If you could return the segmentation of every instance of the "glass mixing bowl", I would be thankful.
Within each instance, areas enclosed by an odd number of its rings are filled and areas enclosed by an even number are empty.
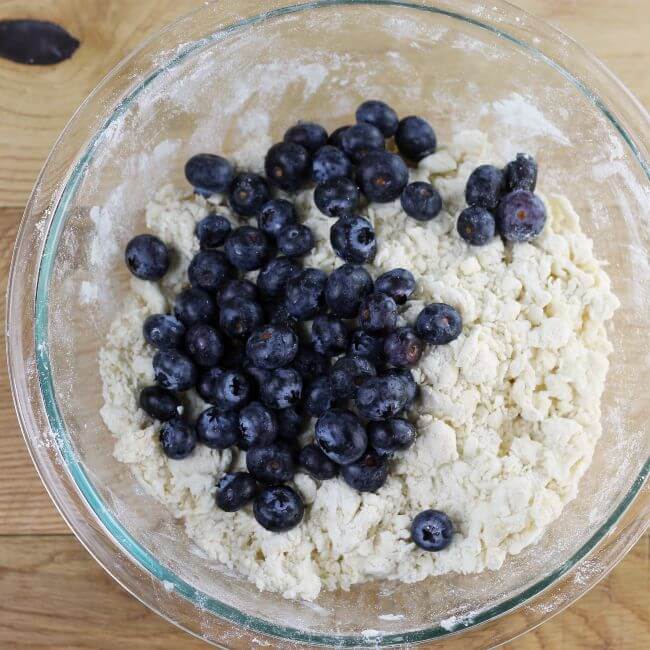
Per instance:
[[[120,64],[83,103],[55,146],[34,189],[19,233],[11,273],[8,309],[8,347],[13,393],[28,447],[50,495],[82,543],[125,588],[164,617],[211,642],[238,649],[264,643],[286,648],[297,644],[370,647],[424,642],[469,648],[498,644],[536,625],[571,602],[610,570],[641,534],[648,519],[648,493],[642,489],[648,472],[649,359],[650,316],[648,116],[631,95],[595,60],[558,31],[499,0],[484,4],[467,0],[373,1],[318,1],[288,6],[281,1],[242,0],[204,5],[155,36]],[[145,494],[112,454],[113,441],[98,412],[103,400],[96,355],[129,284],[121,253],[130,237],[143,230],[143,209],[153,191],[165,181],[182,182],[183,163],[193,153],[206,150],[227,154],[244,143],[277,140],[286,126],[301,118],[318,120],[330,128],[351,121],[354,107],[367,97],[382,97],[403,114],[418,112],[431,120],[443,144],[461,127],[486,130],[501,156],[529,150],[539,157],[542,191],[566,193],[578,211],[600,257],[605,260],[622,306],[614,319],[612,364],[603,401],[603,434],[576,498],[536,545],[507,560],[500,570],[470,576],[449,575],[411,584],[371,582],[345,592],[325,593],[313,605],[259,592],[253,585],[201,558],[179,522]]]

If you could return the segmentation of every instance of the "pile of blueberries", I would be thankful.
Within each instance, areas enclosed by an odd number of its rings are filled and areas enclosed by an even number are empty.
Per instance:
[[[236,174],[232,164],[221,156],[200,153],[186,163],[185,174],[197,194],[226,193],[231,210],[244,221],[255,218],[257,227],[244,223],[234,229],[226,217],[212,212],[195,226],[200,248],[188,267],[189,286],[176,296],[172,314],[149,315],[143,326],[144,339],[157,350],[153,362],[156,385],[142,389],[139,406],[161,422],[160,439],[164,453],[175,460],[189,456],[198,442],[216,450],[236,447],[246,452],[247,472],[228,473],[218,482],[216,500],[219,508],[232,513],[252,501],[255,519],[269,531],[286,531],[303,519],[304,503],[289,483],[299,468],[322,482],[338,475],[356,491],[377,491],[387,479],[391,457],[415,442],[415,427],[403,416],[417,396],[417,386],[409,369],[419,361],[425,344],[442,345],[460,336],[462,317],[453,307],[438,302],[424,307],[413,326],[398,327],[398,310],[415,291],[415,279],[407,269],[392,269],[374,280],[362,265],[373,260],[378,246],[371,223],[358,214],[360,201],[385,202],[399,199],[407,215],[425,222],[441,212],[442,198],[429,182],[408,183],[407,160],[415,162],[435,151],[437,141],[432,127],[420,117],[399,118],[384,102],[370,100],[358,107],[355,125],[339,128],[330,135],[318,123],[300,122],[265,154],[265,176],[246,172]],[[299,222],[292,202],[271,196],[271,186],[291,193],[312,184],[318,210],[336,220],[331,228],[331,245],[344,264],[331,273],[301,266],[300,259],[315,246],[312,231]],[[493,210],[510,200],[503,190],[513,178],[526,180],[534,161],[517,159],[500,177],[497,203],[485,200],[486,192],[495,190],[494,172],[477,169],[467,186],[468,207],[457,224],[460,234],[474,244],[482,243],[475,233],[485,231],[483,209],[494,221]],[[155,281],[167,272],[171,258],[165,243],[151,235],[138,235],[126,246],[126,263],[135,277]],[[425,550],[439,550],[449,545],[454,525],[440,510],[426,510],[412,521],[412,541]],[[177,393],[194,388],[209,406],[193,424],[183,416]],[[310,418],[317,418],[313,441],[301,447],[298,441]],[[386,140],[393,137],[399,154],[386,151]],[[243,274],[259,270],[254,284]]]

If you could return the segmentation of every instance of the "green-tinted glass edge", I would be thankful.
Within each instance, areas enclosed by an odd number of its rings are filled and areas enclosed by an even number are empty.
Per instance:
[[[196,605],[241,626],[266,634],[304,643],[342,647],[371,647],[420,642],[449,635],[462,629],[476,626],[508,612],[538,594],[567,572],[596,546],[625,511],[644,484],[650,472],[650,458],[645,464],[626,495],[616,509],[590,539],[568,560],[544,578],[515,596],[460,622],[453,630],[437,627],[399,634],[338,636],[305,633],[291,627],[276,625],[255,617],[249,616],[195,589],[164,567],[140,545],[131,536],[105,507],[76,456],[58,407],[48,352],[48,297],[57,246],[67,211],[87,167],[104,132],[159,75],[172,68],[203,47],[226,37],[231,33],[259,22],[290,14],[329,6],[354,5],[383,5],[425,11],[460,20],[486,30],[531,52],[562,74],[598,108],[622,136],[649,179],[650,169],[633,140],[600,98],[564,68],[535,48],[505,32],[478,20],[452,11],[396,0],[318,0],[311,2],[283,7],[234,23],[187,47],[164,66],[153,73],[123,99],[90,142],[84,154],[77,163],[61,195],[49,228],[39,269],[36,294],[34,335],[39,382],[47,416],[60,452],[73,479],[89,506],[113,538],[146,570],[160,580],[172,583],[176,592]]]

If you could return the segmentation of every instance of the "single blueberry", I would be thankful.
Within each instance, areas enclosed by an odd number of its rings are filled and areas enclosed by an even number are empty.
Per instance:
[[[187,332],[185,339],[186,347],[189,354],[193,361],[198,365],[204,367],[211,367],[217,365],[223,354],[224,350],[224,342],[219,332],[210,325],[199,323],[191,327]]]
[[[289,446],[283,441],[277,441],[268,445],[262,446],[251,446],[246,453],[246,465],[250,474],[260,482],[273,485],[292,480],[296,470],[294,456]]]
[[[343,409],[332,409],[320,416],[315,426],[315,441],[328,457],[339,465],[349,464],[359,459],[366,450],[368,441],[365,429],[358,417],[350,411]]]
[[[197,419],[196,428],[197,435],[199,442],[213,449],[226,449],[236,444],[239,439],[239,421],[238,414],[234,411],[223,411],[219,408],[215,407],[210,407],[203,411]]]
[[[314,478],[318,480],[326,480],[334,478],[338,473],[338,465],[328,458],[324,453],[316,444],[312,443],[303,447],[299,452],[298,461],[299,465],[309,474]]]
[[[320,125],[316,123],[299,121],[298,123],[288,129],[284,135],[284,142],[291,142],[302,146],[311,154],[315,153],[321,147],[326,144],[328,138],[327,131]]]
[[[371,422],[368,426],[368,433],[369,443],[379,455],[386,456],[390,456],[395,452],[404,450],[410,447],[414,442],[416,438],[416,431],[414,425],[402,418],[395,418],[380,422]]]
[[[248,217],[257,215],[265,203],[269,200],[270,196],[268,185],[266,180],[260,175],[253,173],[241,173],[234,178],[229,193],[229,203],[234,212],[240,215]]]
[[[303,224],[292,224],[287,226],[278,233],[277,240],[278,250],[284,255],[291,257],[299,257],[307,255],[312,249],[315,244],[314,236],[310,228]]]
[[[274,370],[270,371],[266,382],[260,386],[260,392],[261,398],[264,404],[269,407],[278,410],[290,407],[296,405],[301,399],[303,386],[302,383],[302,378],[298,372],[292,368],[279,368]]]
[[[258,228],[270,237],[275,238],[282,229],[289,225],[296,223],[297,217],[293,203],[285,199],[272,199],[263,205],[257,217]]]
[[[189,288],[180,292],[176,297],[174,301],[174,313],[175,317],[188,327],[198,323],[208,323],[214,320],[217,314],[217,308],[215,302],[210,294],[201,289],[195,288]]]
[[[366,358],[374,366],[380,366],[384,361],[383,351],[384,347],[384,338],[380,335],[374,335],[360,329],[354,331],[351,336],[348,351],[350,356]]]
[[[297,191],[309,180],[311,169],[311,162],[309,153],[305,147],[292,142],[282,142],[273,145],[268,151],[265,158],[265,173],[271,183],[286,191]]]
[[[278,427],[278,436],[287,440],[295,440],[304,430],[305,425],[304,416],[294,408],[290,407],[278,411],[276,415]]]
[[[307,413],[313,417],[319,417],[329,410],[334,406],[334,398],[330,382],[328,376],[320,376],[312,380],[307,386],[303,395],[303,405]]]
[[[295,277],[300,274],[302,268],[299,262],[287,257],[278,257],[271,260],[262,268],[257,277],[256,281],[260,292],[265,299],[270,299],[277,298],[284,295],[287,283],[290,278]]]
[[[210,250],[218,247],[222,245],[226,239],[232,228],[229,220],[225,216],[212,212],[196,224],[195,230],[195,234],[199,241],[201,250]]]
[[[308,267],[297,276],[289,279],[286,286],[286,293],[285,304],[289,314],[300,320],[310,320],[324,308],[324,291],[327,279],[326,273],[318,269]]]
[[[417,333],[425,342],[435,345],[439,345],[446,344],[458,338],[462,330],[462,320],[458,311],[449,305],[442,303],[433,303],[425,306],[416,319],[415,329]]]
[[[180,417],[176,417],[162,423],[159,436],[164,454],[168,457],[175,460],[183,459],[191,454],[195,448],[197,439],[194,427]]]
[[[370,124],[362,122],[351,126],[342,133],[341,138],[341,146],[346,155],[351,159],[353,163],[357,164],[369,153],[375,151],[383,151],[385,148],[385,140],[381,131],[374,126]]]
[[[191,261],[188,268],[188,279],[193,287],[213,292],[218,291],[233,275],[233,269],[226,256],[222,251],[212,250],[198,252]]]
[[[422,354],[424,348],[424,344],[411,327],[400,327],[388,334],[385,340],[384,347],[384,355],[387,363],[399,367],[407,367],[415,365],[419,360]]]
[[[288,486],[281,485],[279,486],[268,486],[263,488],[256,497],[254,502],[253,511],[256,521],[264,528],[272,532],[284,532],[298,525],[304,516],[304,505],[301,498],[295,490]]]
[[[246,338],[258,327],[264,322],[264,314],[261,306],[255,301],[245,297],[239,297],[227,301],[222,304],[219,319],[219,323],[222,330],[228,335],[235,338]]]
[[[373,365],[367,358],[350,356],[346,356],[338,359],[331,368],[329,379],[333,396],[338,399],[347,398],[355,398],[359,386],[367,379],[376,375],[376,371]]]
[[[406,186],[409,178],[408,169],[404,161],[399,155],[384,151],[379,152],[372,152],[363,158],[356,171],[356,180],[361,190],[368,200],[374,202],[384,203],[393,201],[399,197]]]
[[[240,509],[252,501],[255,497],[257,490],[257,484],[254,478],[246,472],[225,473],[219,480],[217,484],[216,499],[217,506],[222,510],[226,512],[234,512]]]
[[[224,370],[217,367],[212,367],[201,373],[196,386],[197,391],[202,399],[206,402],[212,404],[217,404],[218,399],[217,390],[219,379]]]
[[[527,190],[514,190],[503,197],[498,207],[496,219],[496,225],[502,237],[508,241],[515,242],[525,242],[535,238],[542,232],[546,221],[546,210],[544,204],[539,197]]]
[[[218,155],[202,153],[193,156],[185,163],[185,175],[188,181],[194,188],[196,192],[206,197],[212,194],[226,192],[229,188],[233,178],[234,172],[232,164],[224,158]]]
[[[505,180],[503,171],[495,166],[489,165],[481,165],[472,171],[469,177],[466,185],[465,196],[467,204],[471,206],[477,206],[492,210],[497,207],[503,193],[505,185]]]
[[[519,189],[527,190],[531,192],[535,190],[537,179],[538,169],[536,161],[531,155],[524,153],[518,153],[515,160],[508,163],[505,170],[507,190],[512,191]]]
[[[352,163],[342,150],[332,145],[326,145],[317,150],[312,161],[312,169],[311,176],[314,183],[323,183],[338,177],[351,177],[353,170]]]
[[[457,230],[460,236],[469,243],[473,245],[479,246],[487,244],[494,238],[496,231],[496,226],[495,219],[492,213],[488,210],[479,206],[469,206],[460,213],[457,223]]]
[[[333,271],[328,278],[325,291],[325,297],[327,305],[334,314],[344,318],[356,318],[362,298],[373,291],[373,282],[370,275],[362,265],[344,264]]]
[[[263,446],[272,443],[276,438],[278,431],[278,424],[275,416],[269,409],[259,402],[251,402],[241,410],[239,414],[239,425],[240,435],[239,446],[243,449],[247,449],[252,446]]]
[[[160,350],[154,355],[153,362],[154,378],[158,385],[168,390],[179,391],[184,391],[190,389],[196,384],[197,378],[197,372],[196,367],[190,359],[176,350]]]
[[[417,116],[408,116],[400,120],[395,137],[395,141],[399,151],[403,156],[413,161],[417,162],[423,158],[435,152],[437,143],[434,131],[430,124],[422,118]]]
[[[311,343],[315,351],[328,357],[336,356],[345,352],[348,342],[348,333],[347,328],[344,322],[334,316],[321,314],[315,317],[312,323],[310,337]]]
[[[270,243],[265,234],[260,230],[252,226],[244,225],[234,230],[228,237],[225,244],[225,251],[228,261],[239,270],[245,272],[260,269],[271,256],[272,252],[272,248]]]
[[[384,293],[374,292],[366,296],[362,299],[359,311],[359,326],[366,331],[375,334],[379,334],[394,329],[397,323],[398,314],[397,309],[397,305],[392,297]]]
[[[442,208],[442,199],[439,193],[430,183],[424,182],[414,182],[407,185],[404,189],[400,197],[401,205],[406,214],[420,221],[428,221],[436,217],[440,212]]]
[[[437,510],[429,509],[418,514],[414,519],[411,526],[411,537],[414,543],[419,547],[427,551],[439,551],[445,548],[450,544],[454,531],[453,524],[446,514]]]
[[[346,177],[338,176],[318,183],[314,191],[314,202],[317,208],[325,215],[334,218],[353,215],[358,207],[359,201],[359,190],[354,182]]]
[[[329,361],[325,356],[318,353],[311,348],[301,345],[291,366],[300,373],[304,380],[311,380],[317,377],[323,376],[327,373],[329,366]]]
[[[258,291],[256,286],[251,281],[244,279],[237,279],[233,280],[229,280],[217,294],[217,304],[221,307],[227,302],[234,298],[246,298],[255,301],[258,299]]]
[[[377,242],[374,230],[371,223],[362,217],[358,216],[342,217],[330,228],[330,242],[336,254],[345,261],[358,264],[369,263],[374,259],[377,249]]]
[[[151,417],[161,421],[165,421],[180,415],[181,403],[175,394],[157,386],[144,387],[140,393],[139,400],[139,406]]]
[[[360,414],[369,420],[378,421],[384,420],[394,417],[409,404],[409,394],[406,382],[400,377],[392,375],[367,378],[357,390],[356,405]]]
[[[379,129],[385,138],[389,138],[396,134],[399,122],[397,114],[389,105],[382,101],[378,100],[367,100],[358,107],[355,116],[358,123],[368,123]]]
[[[216,381],[216,405],[222,410],[232,410],[239,409],[249,402],[250,398],[251,390],[249,382],[245,375],[239,370],[230,369],[223,372]]]
[[[349,486],[358,491],[363,492],[376,492],[380,487],[384,485],[388,475],[389,467],[385,457],[381,456],[370,448],[361,458],[354,462],[346,465],[341,468],[341,475],[343,479]]]
[[[155,347],[161,349],[166,349],[179,348],[183,343],[186,331],[185,325],[172,315],[154,314],[146,318],[143,324],[143,335],[146,342]]]
[[[407,403],[404,409],[408,409],[412,404],[418,395],[419,389],[418,385],[415,380],[411,371],[406,368],[391,368],[385,371],[384,376],[391,377],[397,377],[399,380],[404,382],[407,394]]]
[[[131,239],[127,245],[125,252],[125,262],[130,272],[139,279],[152,281],[161,279],[168,270],[170,262],[170,255],[167,246],[158,238],[152,235],[146,234],[142,234]]]
[[[276,369],[290,364],[294,359],[298,351],[298,337],[291,327],[269,324],[254,331],[246,343],[246,355],[256,367],[268,370]]]
[[[336,129],[329,135],[328,139],[327,144],[337,147],[339,149],[343,150],[342,136],[346,130],[350,128],[351,125],[344,125]]]
[[[411,272],[402,268],[396,268],[382,274],[375,280],[375,291],[381,293],[388,295],[393,298],[397,305],[404,305],[414,292],[416,286],[415,279]]]

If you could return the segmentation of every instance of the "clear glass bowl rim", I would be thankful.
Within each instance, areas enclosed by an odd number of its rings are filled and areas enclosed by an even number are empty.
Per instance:
[[[316,0],[312,2],[282,6],[225,26],[204,39],[193,42],[153,72],[119,102],[108,118],[87,144],[83,153],[65,175],[45,232],[41,236],[43,247],[38,266],[34,305],[33,328],[36,368],[45,415],[69,476],[105,532],[128,556],[158,580],[173,584],[175,592],[195,605],[235,624],[262,633],[296,642],[343,647],[370,647],[422,642],[458,633],[439,626],[398,634],[387,634],[378,639],[359,635],[341,636],[312,634],[290,627],[277,625],[248,615],[200,592],[158,563],[122,526],[104,505],[76,456],[59,410],[48,353],[48,301],[55,256],[68,207],[75,195],[75,191],[103,133],[133,102],[157,76],[178,64],[193,53],[233,32],[280,16],[328,6],[347,5],[382,5],[432,12],[472,24],[529,51],[562,74],[598,108],[619,133],[650,181],[650,167],[639,146],[603,100],[567,69],[522,39],[479,19],[439,7],[398,0]],[[23,417],[23,410],[41,407],[20,400],[19,389],[21,361],[11,343],[17,324],[15,317],[16,304],[23,296],[16,297],[15,284],[27,281],[18,270],[17,252],[27,235],[25,231],[28,219],[33,216],[33,204],[54,153],[73,128],[78,114],[114,77],[150,43],[206,8],[198,7],[152,36],[117,65],[97,86],[70,120],[45,163],[30,198],[19,230],[11,266],[7,300],[7,350],[13,398],[23,433],[32,458],[51,497],[74,532],[79,535],[43,477],[27,418]],[[611,515],[589,540],[567,561],[534,585],[498,605],[482,611],[461,629],[467,630],[510,612],[537,596],[573,568],[597,546],[617,523],[640,492],[650,473],[649,458],[628,492]],[[643,124],[648,125],[648,114],[626,88],[600,63],[564,34],[502,0],[501,5],[517,12],[533,24],[543,25],[548,32],[554,32],[594,66],[621,90]],[[136,597],[156,611],[156,606],[136,593]],[[110,574],[114,573],[86,545],[88,549]],[[631,546],[629,540],[616,559],[620,559]],[[634,542],[644,532],[641,526],[635,535]]]

